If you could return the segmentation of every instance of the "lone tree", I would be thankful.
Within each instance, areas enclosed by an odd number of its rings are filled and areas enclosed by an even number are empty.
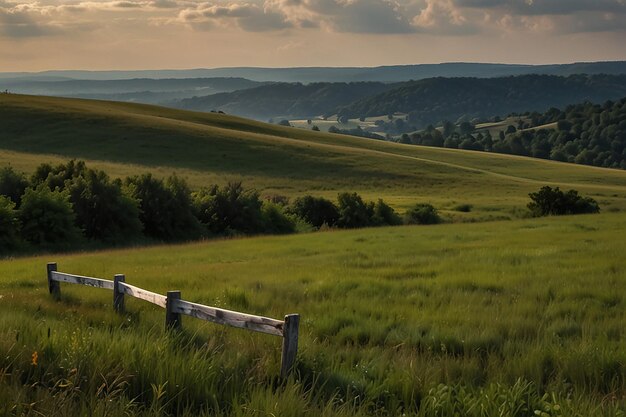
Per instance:
[[[570,190],[565,193],[561,191],[558,186],[554,189],[548,186],[544,186],[538,192],[529,194],[531,201],[527,206],[534,216],[562,215],[573,214],[596,213],[600,211],[598,204],[595,200],[589,197],[581,197],[576,190]]]

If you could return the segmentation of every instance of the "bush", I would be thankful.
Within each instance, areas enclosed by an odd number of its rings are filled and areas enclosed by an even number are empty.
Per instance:
[[[125,181],[129,194],[135,199],[139,201],[140,219],[143,224],[145,234],[150,237],[165,241],[188,240],[195,239],[201,236],[202,232],[200,224],[194,215],[189,188],[184,180],[174,176],[169,177],[165,182],[155,178],[150,173],[139,176],[129,177]]]
[[[534,216],[561,215],[573,214],[596,213],[600,211],[598,204],[594,199],[580,196],[576,190],[570,190],[566,193],[562,192],[557,186],[554,190],[548,186],[544,186],[538,192],[528,194],[532,201],[526,205]]]
[[[15,203],[9,198],[4,196],[0,196],[0,254],[14,249],[18,246],[20,239],[20,226],[18,218],[18,213],[15,209]]]
[[[283,206],[267,201],[263,203],[261,210],[261,214],[263,226],[263,230],[265,233],[276,234],[286,234],[295,232],[296,228],[295,220],[286,215],[283,210]]]
[[[402,224],[402,220],[399,215],[395,212],[393,208],[386,204],[382,199],[378,199],[373,208],[372,224],[377,226],[392,225],[398,225]]]
[[[22,225],[22,235],[25,240],[35,245],[46,248],[55,248],[59,249],[71,247],[80,238],[80,231],[75,225],[75,215],[72,208],[67,191],[53,191],[43,185],[35,189],[27,188],[22,198],[22,203],[19,210],[19,219]]]
[[[0,195],[5,196],[18,205],[20,204],[21,197],[29,184],[26,178],[23,174],[15,172],[12,167],[8,166],[0,169]]]
[[[315,197],[309,195],[295,199],[289,210],[289,212],[299,217],[316,228],[320,228],[325,224],[331,227],[336,226],[339,218],[339,211],[336,205],[331,201],[321,197]]]
[[[338,200],[339,218],[337,222],[337,226],[344,228],[353,228],[364,227],[372,225],[372,219],[374,212],[374,204],[366,204],[357,193],[342,193],[338,195]]]
[[[441,222],[441,219],[436,209],[430,204],[416,204],[405,213],[405,223],[410,224],[436,224]]]
[[[225,187],[214,186],[210,188],[205,188],[193,194],[193,205],[197,217],[211,234],[234,234],[238,233],[251,234],[262,232],[264,227],[262,219],[261,208],[262,204],[256,192],[245,191],[240,183],[230,183]]]
[[[105,172],[88,169],[81,176],[66,182],[67,187],[76,217],[77,224],[88,238],[97,239],[112,243],[131,240],[140,236],[142,229],[142,224],[139,217],[138,201],[123,193],[120,181],[111,182]]]
[[[470,212],[472,208],[472,205],[470,204],[460,204],[454,207],[455,212],[456,211],[461,212]]]

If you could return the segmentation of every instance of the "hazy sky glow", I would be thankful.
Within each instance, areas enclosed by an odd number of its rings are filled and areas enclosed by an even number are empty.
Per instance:
[[[362,66],[459,61],[476,62],[546,63],[606,60],[626,60],[626,0],[229,0],[207,1],[177,0],[66,1],[60,0],[0,0],[0,71],[34,71],[50,69],[132,69],[243,66]]]

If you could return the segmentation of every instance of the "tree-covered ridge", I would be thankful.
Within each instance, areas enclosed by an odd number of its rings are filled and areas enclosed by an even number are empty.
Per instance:
[[[431,126],[422,132],[402,135],[400,142],[420,145],[477,150],[519,155],[605,167],[626,169],[626,97],[616,102],[608,101],[601,105],[587,102],[569,106],[562,110],[553,108],[544,113],[527,113],[521,116],[516,126],[510,125],[494,136],[487,130],[476,130],[468,121],[457,126],[445,121],[441,129],[436,129]]]
[[[408,113],[408,123],[418,129],[447,120],[455,122],[460,119],[489,118],[499,114],[518,113],[529,111],[545,111],[552,107],[564,107],[570,104],[584,101],[599,102],[618,99],[626,95],[626,75],[574,75],[566,77],[543,75],[526,75],[522,76],[485,79],[475,78],[433,78],[402,84],[391,90],[356,101],[347,106],[337,109],[338,115],[351,118],[376,116],[397,113]]]
[[[299,117],[306,117],[327,114],[337,107],[347,105],[352,102],[391,89],[393,85],[376,82],[356,82],[352,83],[314,83],[310,84],[292,83],[278,83],[227,93],[223,93],[181,100],[171,105],[184,109],[204,111],[219,110],[232,114],[264,120],[278,116]]]

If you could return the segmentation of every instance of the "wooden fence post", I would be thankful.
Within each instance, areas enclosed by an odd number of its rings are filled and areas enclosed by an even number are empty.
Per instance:
[[[173,311],[173,306],[174,300],[181,300],[181,291],[168,291],[166,301],[166,329],[179,329],[181,326],[181,319],[180,314]]]
[[[113,304],[114,310],[118,313],[124,313],[125,307],[124,292],[120,290],[119,285],[120,282],[125,282],[125,275],[121,274],[117,274],[114,276],[113,293]]]
[[[299,321],[300,317],[299,314],[291,314],[286,316],[284,320],[283,337],[282,354],[281,373],[281,377],[285,379],[294,366],[297,352],[298,344]]]
[[[49,293],[53,295],[53,298],[58,299],[60,298],[60,284],[58,281],[52,280],[52,272],[57,271],[57,263],[47,263],[47,276],[49,289]]]

